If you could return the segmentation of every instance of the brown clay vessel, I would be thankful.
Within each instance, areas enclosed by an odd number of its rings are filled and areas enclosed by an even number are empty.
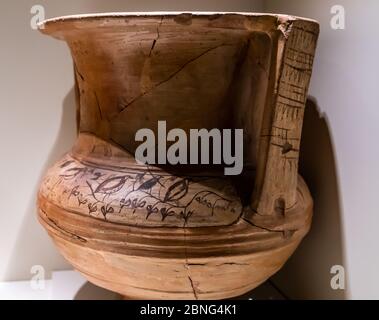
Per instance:
[[[312,201],[306,185],[299,175],[297,168],[303,115],[319,28],[317,22],[292,16],[242,13],[123,13],[113,14],[70,16],[47,20],[40,25],[41,32],[67,42],[73,58],[77,96],[78,138],[72,149],[48,171],[42,183],[38,197],[39,219],[65,258],[92,282],[130,298],[147,299],[220,299],[240,295],[256,287],[281,268],[309,230],[312,213]],[[189,133],[190,129],[239,128],[244,129],[244,171],[237,177],[225,176],[218,166],[166,166],[138,164],[133,157],[139,142],[135,141],[135,133],[141,128],[149,128],[156,133],[159,120],[166,120],[167,129],[180,128]]]

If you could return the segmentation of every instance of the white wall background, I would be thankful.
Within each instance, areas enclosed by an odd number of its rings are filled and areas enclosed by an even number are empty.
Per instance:
[[[59,255],[36,220],[35,201],[38,183],[45,170],[71,146],[75,138],[75,113],[71,59],[65,44],[44,36],[30,28],[30,7],[35,4],[43,4],[47,17],[78,13],[117,11],[190,10],[205,11],[260,11],[288,13],[317,19],[321,24],[321,32],[310,91],[316,102],[317,107],[310,105],[306,115],[301,168],[315,199],[315,214],[313,227],[309,235],[290,261],[274,280],[288,296],[296,298],[379,298],[379,292],[376,287],[379,283],[379,260],[376,230],[379,223],[376,196],[379,185],[377,127],[379,112],[378,105],[379,85],[379,46],[378,35],[379,23],[376,17],[379,7],[378,0],[324,0],[320,1],[280,0],[255,1],[249,0],[176,0],[171,1],[73,0],[60,1],[44,0],[1,0],[0,5],[2,16],[0,23],[0,141],[1,152],[0,201],[2,205],[0,217],[0,280],[14,280],[29,279],[31,265],[43,265],[47,271],[70,268]],[[330,288],[330,269],[335,263],[346,266],[347,291],[335,291]],[[346,12],[346,30],[332,30],[329,23],[331,18],[330,8],[336,4],[344,5]]]

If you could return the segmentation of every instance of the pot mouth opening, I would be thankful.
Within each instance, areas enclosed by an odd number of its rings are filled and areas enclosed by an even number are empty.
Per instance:
[[[105,27],[124,26],[135,23],[148,25],[165,18],[173,20],[179,24],[190,25],[193,19],[197,21],[206,21],[211,22],[222,18],[227,19],[232,18],[241,23],[247,19],[268,19],[274,21],[304,20],[313,23],[317,23],[315,20],[282,14],[246,12],[234,12],[200,11],[153,11],[149,12],[117,12],[95,13],[68,15],[51,18],[42,21],[38,23],[38,28],[42,33],[55,36],[62,39],[62,33],[72,28],[77,29],[83,29],[89,27]]]
[[[264,13],[236,11],[169,11],[145,11],[147,12],[140,11],[132,12],[111,12],[95,13],[77,14],[60,16],[47,19],[42,21],[38,24],[41,28],[44,25],[49,24],[55,22],[70,21],[81,20],[106,19],[115,18],[113,19],[122,18],[140,18],[149,17],[147,18],[156,17],[160,18],[163,16],[172,17],[176,16],[183,15],[206,17],[216,18],[218,16],[232,15],[243,16],[280,16],[281,14]]]

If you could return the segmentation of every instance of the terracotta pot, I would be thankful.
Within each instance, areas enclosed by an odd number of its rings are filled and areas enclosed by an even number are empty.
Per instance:
[[[78,113],[78,138],[72,150],[49,170],[41,186],[38,200],[40,221],[66,259],[92,282],[130,298],[179,299],[225,298],[240,295],[257,286],[281,268],[310,228],[312,201],[307,188],[297,172],[297,165],[304,107],[318,32],[318,24],[310,20],[281,15],[189,13],[122,14],[69,16],[45,21],[40,26],[42,32],[67,42],[74,60]],[[167,121],[167,129],[180,128],[187,132],[191,129],[240,128],[244,129],[244,171],[237,177],[225,176],[220,166],[206,165],[159,166],[138,164],[133,157],[139,142],[135,141],[135,134],[139,128],[149,128],[156,132],[159,119]]]

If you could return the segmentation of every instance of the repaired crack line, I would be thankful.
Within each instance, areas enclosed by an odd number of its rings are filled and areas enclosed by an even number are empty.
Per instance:
[[[94,91],[94,93],[98,109],[100,118],[101,121],[103,119],[102,112],[98,97],[96,91]]]
[[[57,224],[57,222],[49,217],[43,209],[40,209],[43,213],[48,221],[54,226],[55,226],[57,230],[66,235],[70,237],[78,240],[82,242],[86,242],[88,241],[84,238],[77,235],[76,234],[66,230]]]
[[[249,220],[245,218],[242,218],[244,221],[253,226],[260,229],[270,232],[278,232],[282,233],[285,231],[283,230],[275,230],[260,226],[259,226],[255,224]]]
[[[195,300],[198,300],[198,298],[195,286],[190,274],[190,265],[188,259],[187,247],[186,246],[184,247],[185,251],[185,264],[184,266],[187,272],[187,276],[190,282],[190,283]],[[185,243],[187,242],[186,239],[187,239],[186,234],[186,230],[187,229],[183,228],[184,234]]]
[[[216,49],[220,47],[228,45],[229,44],[221,44],[214,47],[209,48],[197,56],[189,60],[185,63],[179,68],[165,79],[161,81],[148,90],[142,93],[133,99],[125,105],[119,110],[118,114],[122,113],[125,110],[133,103],[152,91],[159,86],[170,80],[174,77],[188,65],[193,62],[200,58],[211,51]]]
[[[163,15],[160,21],[157,26],[156,31],[157,34],[155,39],[154,39],[148,56],[150,57],[155,46],[160,36],[160,34],[159,29],[163,22],[164,17]]]
[[[198,298],[195,288],[193,281],[189,275],[188,274],[188,278],[190,282],[193,292],[195,299],[198,300]]]
[[[268,228],[261,226],[255,224],[249,220],[245,218],[242,218],[243,220],[252,226],[269,232],[280,233],[282,234],[283,238],[287,239],[291,237],[298,229],[292,229],[280,230],[276,230]]]

